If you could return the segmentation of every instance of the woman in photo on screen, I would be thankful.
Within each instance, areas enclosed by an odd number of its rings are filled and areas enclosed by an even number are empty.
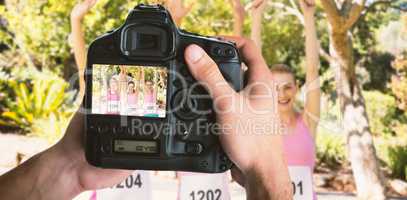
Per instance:
[[[113,75],[113,76],[118,82],[119,94],[121,102],[120,103],[120,114],[125,115],[127,112],[128,105],[127,104],[128,82],[133,81],[132,77],[128,75],[127,71],[127,66],[120,65],[114,67],[117,71],[118,69],[118,74]]]
[[[156,114],[157,100],[157,92],[156,85],[153,81],[149,80],[147,80],[145,81],[144,90],[144,102],[143,100],[144,106],[144,112],[145,112],[144,116],[152,117],[156,117],[157,113]]]
[[[130,115],[137,115],[137,114],[139,110],[139,100],[140,94],[139,85],[137,84],[133,81],[129,81],[128,84],[127,103],[127,114]]]
[[[107,100],[107,104],[108,108],[107,110],[107,114],[120,114],[120,93],[119,82],[116,77],[114,77],[114,76],[110,78],[108,83]]]

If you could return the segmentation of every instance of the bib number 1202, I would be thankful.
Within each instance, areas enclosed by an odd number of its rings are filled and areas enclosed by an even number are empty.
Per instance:
[[[132,175],[126,178],[126,180],[112,187],[112,188],[123,189],[127,188],[128,189],[135,187],[141,188],[142,184],[141,174],[133,174]]]
[[[191,200],[221,200],[222,191],[220,189],[216,189],[214,190],[210,189],[210,190],[203,191],[205,190],[192,191],[190,194]]]

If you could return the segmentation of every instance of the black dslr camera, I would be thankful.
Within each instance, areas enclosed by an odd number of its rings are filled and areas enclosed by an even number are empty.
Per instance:
[[[242,78],[241,63],[237,49],[233,43],[191,33],[178,29],[175,25],[168,11],[160,5],[141,5],[135,7],[129,14],[124,24],[120,27],[101,36],[91,43],[88,52],[85,78],[86,82],[85,107],[86,112],[85,123],[86,158],[92,165],[105,168],[137,169],[154,170],[176,170],[215,173],[225,171],[231,168],[232,164],[222,149],[217,135],[218,129],[212,125],[216,122],[215,113],[212,107],[212,101],[207,92],[191,75],[184,60],[184,49],[191,44],[196,44],[200,46],[216,61],[223,76],[237,92],[242,88]]]

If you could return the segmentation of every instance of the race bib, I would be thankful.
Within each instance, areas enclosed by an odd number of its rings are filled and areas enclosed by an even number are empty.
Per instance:
[[[149,173],[145,171],[140,171],[138,170],[128,177],[122,182],[112,187],[101,190],[96,190],[96,196],[97,200],[114,200],[118,199],[123,200],[133,200],[138,199],[147,200],[151,200],[151,185]]]
[[[118,113],[120,112],[119,105],[120,104],[119,101],[112,100],[108,102],[108,112],[111,113]]]
[[[180,179],[179,200],[230,200],[230,197],[227,177],[225,172],[221,174],[211,174],[183,175]]]
[[[293,189],[294,196],[294,200],[312,200],[313,198],[312,174],[310,168],[305,166],[290,166],[288,167]]]

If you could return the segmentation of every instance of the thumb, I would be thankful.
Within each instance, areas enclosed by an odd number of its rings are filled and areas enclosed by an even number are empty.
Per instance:
[[[235,92],[226,81],[222,75],[217,65],[206,53],[202,48],[197,45],[193,44],[186,48],[185,53],[185,59],[189,69],[194,78],[200,82],[208,91],[214,101],[217,102],[221,99],[226,99],[223,97],[232,97],[235,93]]]

